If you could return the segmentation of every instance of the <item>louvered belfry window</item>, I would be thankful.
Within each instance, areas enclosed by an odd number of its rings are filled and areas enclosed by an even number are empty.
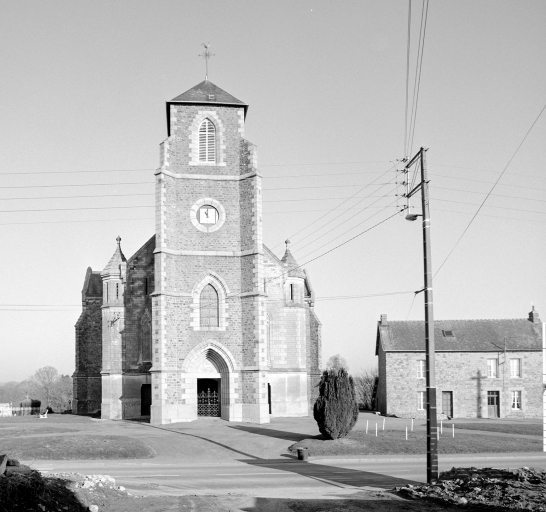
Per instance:
[[[207,117],[201,124],[199,130],[199,162],[216,162],[216,130],[214,125]]]
[[[218,293],[212,285],[208,284],[202,290],[200,298],[200,327],[219,327],[219,302]]]

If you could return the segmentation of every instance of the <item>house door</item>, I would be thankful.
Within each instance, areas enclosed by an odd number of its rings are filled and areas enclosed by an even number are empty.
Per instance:
[[[452,397],[453,393],[450,391],[443,391],[442,394],[442,413],[451,418],[453,417],[453,402]]]
[[[219,417],[221,414],[219,379],[210,379],[204,378],[202,379],[197,379],[198,412],[198,416],[208,416]]]
[[[488,418],[499,418],[500,414],[499,413],[499,391],[489,391],[487,396],[488,400]]]
[[[272,408],[271,391],[271,384],[268,383],[268,400],[269,414],[272,414]]]
[[[150,416],[150,410],[152,401],[151,384],[143,384],[141,387],[141,416]]]

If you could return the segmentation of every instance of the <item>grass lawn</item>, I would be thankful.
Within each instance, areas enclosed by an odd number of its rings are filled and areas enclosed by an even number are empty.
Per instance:
[[[10,437],[19,437],[31,435],[53,434],[71,432],[77,432],[77,429],[62,427],[53,427],[41,425],[31,425],[26,424],[22,425],[7,427],[0,427],[0,444],[2,439]]]
[[[308,447],[310,456],[337,455],[422,454],[426,454],[426,432],[422,431],[408,432],[408,440],[406,441],[404,431],[396,430],[378,431],[378,436],[373,432],[367,434],[361,431],[353,431],[346,438],[332,441],[324,441],[321,436],[305,439],[289,447],[290,453],[296,453],[298,447]],[[481,435],[477,436],[465,433],[456,433],[454,438],[444,428],[444,433],[440,438],[438,451],[442,454],[502,452],[542,452],[542,439],[535,439]]]
[[[13,437],[0,439],[0,453],[7,454],[12,458],[19,459],[65,460],[114,459],[129,459],[152,458],[156,455],[153,449],[140,440],[122,436],[78,435],[65,435],[63,436],[51,436]]]
[[[455,429],[465,429],[513,434],[532,435],[542,436],[543,432],[542,424],[525,424],[521,423],[517,424],[509,424],[489,422],[478,423],[455,423]],[[451,424],[444,423],[444,429],[448,428],[451,429]]]

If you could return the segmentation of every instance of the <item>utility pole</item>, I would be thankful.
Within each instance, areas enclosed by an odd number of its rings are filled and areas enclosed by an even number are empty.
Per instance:
[[[426,160],[426,149],[421,147],[419,151],[405,167],[406,183],[409,183],[409,170],[416,163],[420,163],[421,182],[405,195],[408,201],[407,206],[409,210],[409,200],[420,188],[421,192],[422,214],[412,214],[410,210],[406,216],[406,220],[415,221],[419,215],[423,217],[422,229],[423,233],[424,279],[424,289],[425,321],[426,364],[427,430],[427,482],[430,483],[438,478],[438,442],[435,364],[435,349],[433,303],[430,225],[429,194]]]

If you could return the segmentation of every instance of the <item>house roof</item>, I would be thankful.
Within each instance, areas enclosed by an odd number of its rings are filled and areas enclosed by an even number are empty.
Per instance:
[[[435,345],[436,351],[449,351],[464,352],[468,351],[491,352],[504,351],[506,342],[506,350],[542,350],[542,326],[537,313],[535,322],[530,319],[472,320],[435,320],[434,325]],[[425,326],[423,321],[386,321],[386,315],[382,315],[382,319],[378,324],[376,347],[377,355],[380,342],[384,351],[425,351]]]

